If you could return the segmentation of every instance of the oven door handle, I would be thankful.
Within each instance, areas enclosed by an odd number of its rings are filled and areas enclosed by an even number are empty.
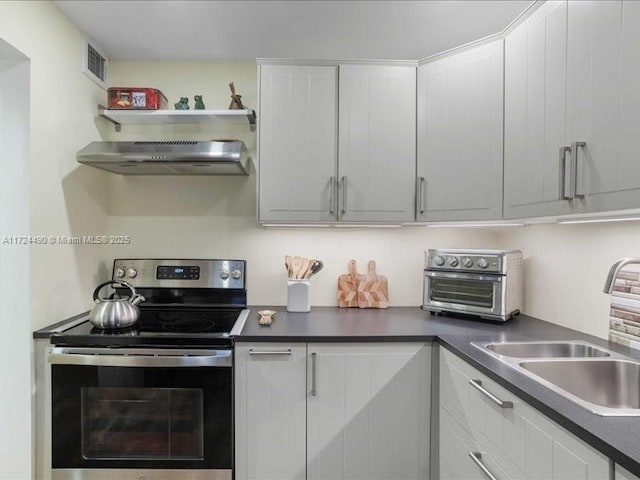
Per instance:
[[[101,349],[54,347],[49,351],[48,362],[55,365],[73,365],[111,367],[201,367],[232,367],[232,350],[181,350],[159,349],[155,350],[135,349]]]
[[[439,272],[431,271],[425,271],[425,276],[435,278],[463,279],[483,281],[488,281],[500,283],[502,280],[502,275],[487,275],[468,273]]]

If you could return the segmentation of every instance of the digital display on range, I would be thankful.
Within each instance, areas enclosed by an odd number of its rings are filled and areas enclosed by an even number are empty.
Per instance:
[[[188,280],[198,280],[200,277],[200,267],[196,266],[157,266],[156,279],[165,279]]]

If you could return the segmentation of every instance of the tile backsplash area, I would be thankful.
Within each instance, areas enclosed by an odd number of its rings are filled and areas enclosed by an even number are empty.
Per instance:
[[[635,265],[625,267],[616,278],[612,295],[611,296],[611,302],[609,326],[609,340],[636,349],[640,349],[640,266]]]

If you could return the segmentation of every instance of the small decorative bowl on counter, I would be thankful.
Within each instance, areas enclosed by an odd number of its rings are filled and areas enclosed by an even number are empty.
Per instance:
[[[261,310],[259,311],[258,312],[258,321],[260,325],[271,325],[272,321],[276,314],[276,312],[272,310]]]

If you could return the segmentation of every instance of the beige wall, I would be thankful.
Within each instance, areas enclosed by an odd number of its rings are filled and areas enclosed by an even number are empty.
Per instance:
[[[501,236],[501,245],[505,248],[520,248],[525,254],[525,312],[531,315],[604,338],[608,335],[608,316],[610,297],[602,292],[607,273],[614,262],[623,257],[640,256],[640,227],[637,222],[619,222],[613,223],[562,225],[536,225],[505,230]]]
[[[99,135],[94,123],[96,104],[103,98],[103,92],[81,72],[82,37],[51,2],[5,2],[0,2],[0,39],[28,57],[25,91],[29,100],[27,158],[15,155],[2,161],[26,162],[27,181],[28,200],[19,214],[28,219],[28,227],[9,231],[10,235],[65,236],[104,233],[107,226],[106,203],[108,187],[105,175],[91,169],[78,167],[75,161],[75,151]],[[1,257],[11,259],[3,263],[3,306],[0,320],[3,348],[2,366],[5,371],[0,376],[0,478],[25,479],[32,477],[32,392],[31,331],[86,309],[92,304],[90,295],[97,278],[98,265],[105,249],[88,246],[14,245],[3,244]],[[24,257],[27,252],[28,257],[21,267],[30,263],[28,281],[23,272],[10,273],[17,257]],[[15,287],[24,278],[27,285],[8,299],[8,285]],[[18,212],[3,210],[3,223],[14,216]],[[19,118],[3,118],[4,132],[10,121],[18,122]],[[27,304],[18,316],[12,306]]]
[[[107,175],[94,169],[77,166],[75,152],[91,140],[100,139],[95,124],[96,105],[103,100],[104,92],[81,72],[83,37],[52,3],[36,1],[19,2],[3,1],[0,5],[0,37],[30,58],[31,73],[30,150],[30,235],[63,235],[104,234],[106,226]],[[12,248],[31,248],[31,319],[16,319],[29,322],[34,329],[65,318],[90,307],[92,287],[97,281],[97,265],[104,255],[104,248],[90,246],[16,246]]]

